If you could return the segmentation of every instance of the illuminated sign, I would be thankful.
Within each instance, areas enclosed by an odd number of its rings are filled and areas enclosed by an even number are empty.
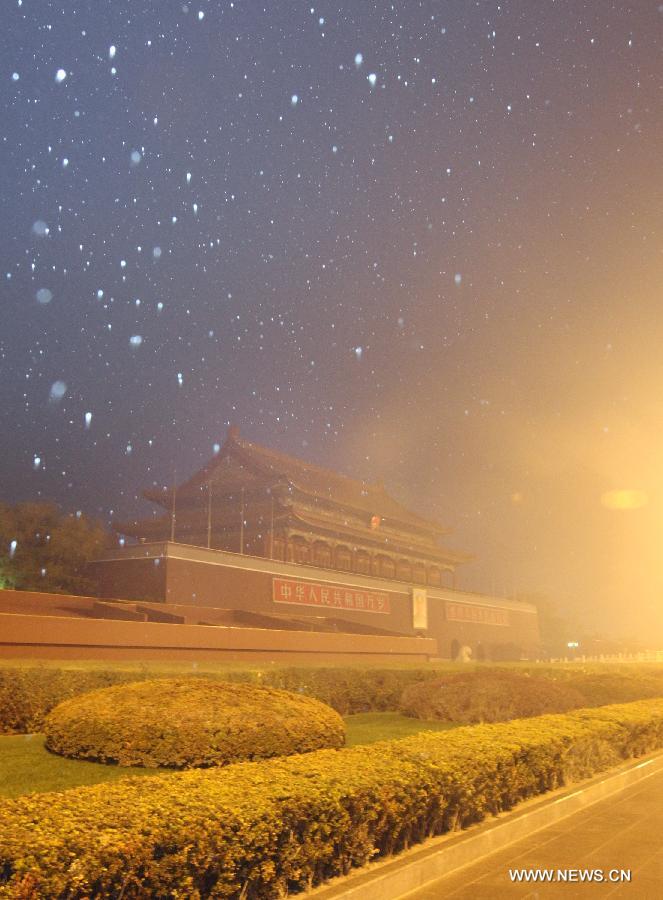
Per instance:
[[[446,601],[446,619],[449,621],[471,623],[498,626],[508,626],[509,622],[508,611],[499,608],[456,602]]]
[[[306,582],[292,579],[272,578],[273,602],[308,606],[333,610],[354,611],[387,614],[391,613],[389,596],[385,592],[365,590],[343,585]]]

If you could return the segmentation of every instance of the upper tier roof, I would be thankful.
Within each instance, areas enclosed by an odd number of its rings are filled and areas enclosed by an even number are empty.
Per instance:
[[[209,482],[216,482],[231,460],[245,472],[247,481],[264,480],[274,485],[286,483],[303,494],[315,499],[325,500],[335,505],[364,513],[369,517],[378,516],[384,520],[434,532],[439,535],[448,533],[449,529],[436,522],[413,513],[389,495],[382,485],[354,479],[340,473],[317,466],[292,456],[258,445],[240,437],[238,429],[230,428],[227,439],[218,455],[177,489],[177,499],[196,494]],[[145,496],[167,507],[172,497],[172,492],[147,491]]]

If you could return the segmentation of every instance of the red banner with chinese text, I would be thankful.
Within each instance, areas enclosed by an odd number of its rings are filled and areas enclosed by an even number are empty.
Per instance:
[[[480,624],[503,626],[509,626],[509,621],[508,612],[502,609],[448,601],[446,604],[446,617],[448,621],[465,622]]]
[[[391,613],[389,596],[386,592],[373,591],[341,585],[306,582],[291,579],[273,578],[273,602],[294,604],[336,610],[366,612],[386,614]]]

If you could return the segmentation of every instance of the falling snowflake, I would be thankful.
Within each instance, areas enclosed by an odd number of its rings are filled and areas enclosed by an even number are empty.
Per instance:
[[[57,402],[61,400],[64,396],[67,390],[67,386],[65,382],[61,380],[56,380],[51,386],[49,394],[51,401]]]

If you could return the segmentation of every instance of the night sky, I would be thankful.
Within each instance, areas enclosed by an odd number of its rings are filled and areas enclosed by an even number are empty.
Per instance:
[[[49,499],[108,521],[149,513],[141,489],[185,478],[211,458],[231,422],[250,440],[386,486],[400,501],[454,529],[448,544],[478,557],[459,574],[460,587],[503,593],[543,592],[586,629],[663,641],[663,179],[663,6],[658,0],[387,2],[223,2],[6,0],[2,7],[0,297],[0,500]]]

